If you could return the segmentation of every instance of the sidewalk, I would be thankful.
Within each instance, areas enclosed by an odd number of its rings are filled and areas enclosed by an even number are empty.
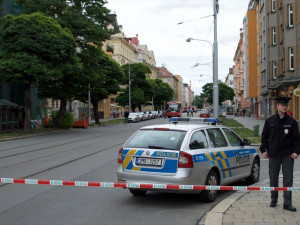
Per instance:
[[[269,207],[271,196],[271,191],[237,191],[214,207],[206,216],[204,224],[208,225],[271,225],[295,224],[296,225],[300,225],[300,192],[296,191],[293,192],[293,206],[297,208],[298,212],[292,212],[283,210],[283,193],[281,190],[279,193],[278,205],[274,208]],[[235,117],[234,119],[242,124],[247,128],[253,130],[253,126],[259,124],[259,134],[261,134],[265,121],[247,117]],[[298,173],[294,173],[294,186],[300,186],[300,172]],[[255,184],[253,186],[269,187],[269,179],[265,180]],[[280,186],[282,186],[282,177],[280,177]]]
[[[271,192],[269,191],[238,191],[225,199],[213,208],[207,215],[205,221],[205,225],[241,225],[239,224],[248,225],[281,225],[285,224],[294,225],[300,225],[300,216],[299,212],[300,208],[300,194],[297,190],[293,192],[293,206],[297,208],[297,212],[291,212],[283,209],[283,193],[281,190],[279,193],[278,205],[274,208],[269,207]],[[300,173],[294,173],[294,186],[300,186]],[[252,186],[269,186],[269,179],[255,184]],[[280,186],[282,186],[282,177],[280,177]]]

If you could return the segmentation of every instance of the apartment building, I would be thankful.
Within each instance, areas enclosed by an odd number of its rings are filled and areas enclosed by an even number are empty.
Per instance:
[[[225,80],[225,82],[224,82],[227,86],[232,88],[233,90],[234,84],[234,80],[233,76],[234,76],[233,72],[233,68],[229,68],[229,72],[226,77]],[[231,105],[234,103],[230,100],[225,101],[223,104],[227,105]]]
[[[108,29],[114,30],[115,34],[111,38],[103,43],[102,49],[115,60],[121,65],[129,63],[136,63],[141,62],[150,67],[151,72],[147,77],[154,79],[156,78],[156,63],[153,51],[149,50],[148,49],[147,45],[140,45],[140,43],[137,35],[134,37],[128,37],[124,34],[122,25],[118,25],[117,16],[115,13],[110,15],[112,22],[108,25]],[[99,101],[99,110],[104,112],[104,118],[110,117],[113,111],[119,111],[120,115],[123,115],[124,109],[115,102],[116,95],[111,95],[108,99],[104,99],[101,101]],[[122,88],[126,88],[125,86]]]
[[[183,80],[181,76],[179,75],[173,75],[177,78],[178,82],[178,102],[179,100],[182,104],[182,106],[185,106],[186,105],[184,92]]]
[[[291,98],[289,109],[292,113],[294,118],[298,120],[300,119],[300,109],[299,98],[293,94],[294,89],[298,87],[300,80],[300,34],[299,30],[300,18],[300,0],[260,0],[259,3],[260,33],[259,37],[260,49],[260,72],[261,98],[263,106],[261,111],[261,115],[264,118],[276,112],[276,105],[273,100],[277,96],[287,96]]]
[[[259,43],[257,38],[259,34],[259,8],[258,1],[253,0],[249,2],[248,10],[245,18],[243,24],[244,56],[244,98],[246,98],[246,101],[250,101],[250,106],[249,111],[251,115],[255,115],[256,118],[258,118],[259,112],[259,103],[258,105],[259,98],[258,98],[260,94],[259,91],[260,90],[258,80],[259,82]]]
[[[174,95],[172,100],[175,101],[179,101],[178,92],[178,84],[179,82],[177,78],[171,72],[170,73],[166,67],[162,66],[163,67],[157,67],[157,79],[161,79],[164,82],[169,84],[170,86],[174,91]]]
[[[236,112],[240,112],[243,109],[250,110],[250,100],[245,98],[244,95],[244,50],[243,33],[243,29],[240,29],[240,39],[234,55],[233,62],[234,60],[233,75],[233,87],[235,95],[234,100],[234,101]]]

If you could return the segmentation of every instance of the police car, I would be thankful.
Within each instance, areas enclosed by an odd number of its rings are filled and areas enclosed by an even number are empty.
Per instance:
[[[229,128],[219,125],[213,125],[219,122],[214,118],[170,118],[170,124],[158,125],[154,125],[143,127],[133,134],[119,151],[118,156],[118,162],[117,175],[119,183],[167,184],[222,186],[241,180],[245,180],[249,184],[253,184],[259,180],[260,170],[260,155],[259,150],[250,145],[250,141],[246,139],[242,140],[238,135]],[[217,190],[165,190],[163,191],[187,193],[199,193],[203,200],[210,202],[214,201],[217,195]],[[144,195],[148,191],[162,191],[154,189],[139,189],[129,188],[129,191],[136,196]]]

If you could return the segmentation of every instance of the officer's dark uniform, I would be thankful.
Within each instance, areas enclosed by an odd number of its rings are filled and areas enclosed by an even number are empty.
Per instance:
[[[281,119],[277,113],[269,117],[265,122],[262,134],[260,149],[261,153],[268,151],[267,152],[269,159],[269,165],[270,187],[278,187],[278,183],[280,168],[282,164],[283,180],[283,187],[292,187],[293,183],[293,175],[294,159],[290,157],[294,153],[300,154],[300,137],[298,125],[296,120],[287,114]],[[292,195],[291,191],[284,191],[284,206],[292,205]],[[273,201],[276,204],[271,207],[275,207],[278,199],[278,191],[271,191],[271,205]],[[288,104],[289,98],[285,97],[277,98],[278,103]]]

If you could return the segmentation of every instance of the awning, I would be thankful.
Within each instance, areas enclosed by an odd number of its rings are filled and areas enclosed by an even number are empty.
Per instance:
[[[10,107],[23,107],[21,106],[20,106],[6,99],[0,99],[0,107],[5,107],[9,106]]]

